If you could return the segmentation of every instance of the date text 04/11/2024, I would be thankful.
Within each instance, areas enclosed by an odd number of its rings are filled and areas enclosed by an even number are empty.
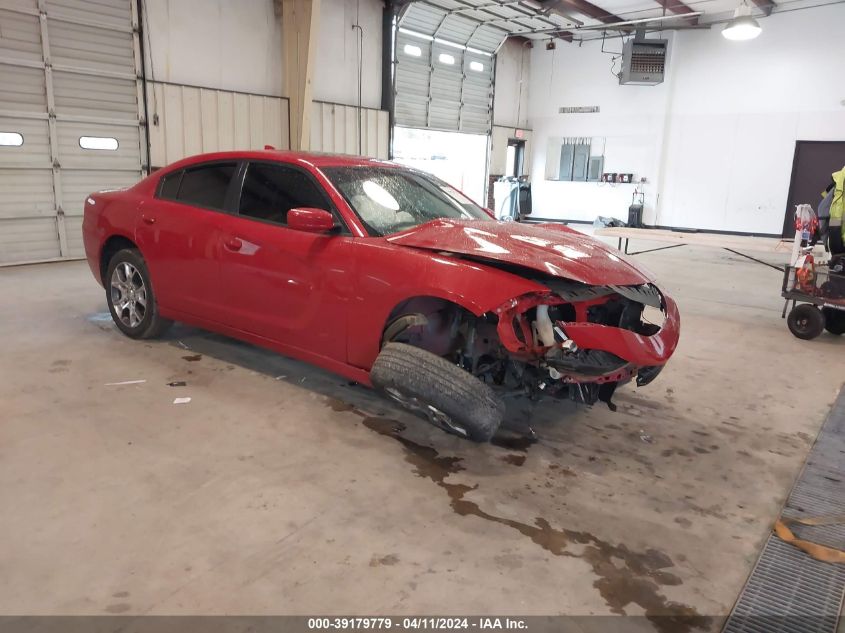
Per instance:
[[[400,620],[387,617],[342,617],[324,618],[309,618],[307,624],[309,630],[344,630],[348,631],[371,630],[462,630],[524,630],[528,629],[526,621],[518,618],[480,617],[475,618],[457,617],[405,617]]]

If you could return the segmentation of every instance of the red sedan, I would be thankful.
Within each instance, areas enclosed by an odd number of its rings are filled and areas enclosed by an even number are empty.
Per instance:
[[[635,380],[640,386],[652,382],[674,351],[680,334],[677,305],[654,285],[652,277],[613,249],[560,224],[531,225],[498,221],[454,188],[424,173],[383,161],[267,150],[208,154],[185,159],[153,174],[128,189],[92,194],[86,201],[83,227],[84,243],[91,270],[104,289],[116,327],[133,339],[159,336],[174,319],[277,350],[375,388],[448,431],[480,442],[492,438],[504,414],[502,397],[510,393],[573,399],[589,404],[610,401],[616,386]]]

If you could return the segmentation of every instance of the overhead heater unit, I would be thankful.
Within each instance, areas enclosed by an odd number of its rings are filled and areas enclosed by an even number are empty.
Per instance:
[[[623,46],[622,69],[619,78],[619,83],[625,85],[657,85],[664,81],[668,40],[664,39],[646,39],[642,32],[638,32],[633,39],[628,40]]]

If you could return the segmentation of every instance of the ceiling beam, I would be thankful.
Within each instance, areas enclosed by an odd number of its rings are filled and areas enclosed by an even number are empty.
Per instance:
[[[682,15],[695,12],[692,8],[682,2],[682,0],[656,0],[657,3],[664,9],[676,15]],[[686,20],[691,24],[698,24],[698,16],[694,16]],[[770,0],[760,0],[763,1],[772,1]]]
[[[557,9],[562,12],[574,11],[589,17],[605,24],[611,24],[624,21],[623,19],[586,0],[544,0],[543,5],[548,6],[553,10]],[[678,0],[670,0],[674,2]]]
[[[764,12],[766,16],[769,16],[772,12],[776,5],[772,0],[753,0],[755,5],[759,8]]]

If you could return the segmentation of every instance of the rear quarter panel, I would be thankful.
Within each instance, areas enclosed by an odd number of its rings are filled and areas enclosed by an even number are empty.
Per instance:
[[[95,278],[102,286],[105,281],[101,278],[100,259],[103,247],[107,240],[114,236],[121,236],[134,242],[137,213],[137,208],[142,196],[133,189],[93,193],[88,196],[85,203],[82,227],[83,240],[87,261]]]

